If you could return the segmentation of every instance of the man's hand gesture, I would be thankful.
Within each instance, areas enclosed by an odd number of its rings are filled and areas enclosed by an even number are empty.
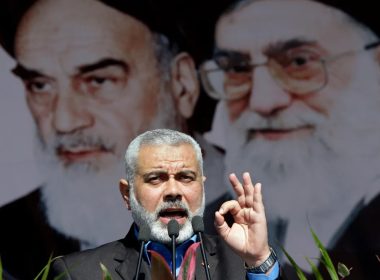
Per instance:
[[[216,229],[219,234],[232,249],[250,266],[257,266],[264,262],[270,254],[268,242],[268,237],[266,220],[262,196],[260,183],[253,185],[249,173],[245,172],[243,175],[243,185],[239,180],[235,174],[230,174],[229,178],[238,199],[225,202],[215,214],[215,223]],[[229,211],[232,215],[235,221],[231,227],[227,224],[224,217]]]

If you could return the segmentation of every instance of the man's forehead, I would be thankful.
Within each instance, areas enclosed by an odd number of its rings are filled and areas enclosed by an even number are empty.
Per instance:
[[[193,148],[190,144],[181,144],[179,145],[143,145],[140,149],[138,156],[137,162],[139,167],[148,168],[158,168],[168,166],[191,167],[197,164],[195,152]]]
[[[46,1],[46,4],[40,4],[36,7],[32,7],[31,9],[23,19],[18,29],[16,40],[16,56],[24,55],[30,52],[36,53],[40,50],[55,55],[59,54],[72,53],[77,50],[83,52],[86,47],[89,54],[101,51],[106,52],[114,52],[121,48],[120,52],[125,51],[122,46],[130,48],[138,43],[150,38],[151,35],[149,29],[143,24],[129,15],[120,12],[96,1],[80,1],[76,4],[74,9],[70,2],[60,1]],[[107,53],[102,54],[108,56]]]
[[[123,61],[126,65],[130,63],[129,54],[124,52],[120,49],[115,49],[112,51],[99,44],[99,42],[91,41],[86,44],[75,44],[72,42],[65,45],[59,45],[57,42],[57,48],[50,48],[46,45],[41,48],[37,46],[32,46],[28,49],[24,48],[24,50],[20,52],[18,59],[22,65],[23,65],[27,68],[38,70],[47,75],[55,75],[54,73],[62,72],[71,75],[79,73],[82,68],[99,63],[100,61],[107,60]]]
[[[218,48],[226,49],[245,50],[248,52],[263,52],[270,45],[277,42],[282,43],[292,40],[302,40],[306,42],[314,42],[322,48],[332,52],[360,47],[363,40],[355,29],[348,22],[340,12],[328,6],[318,3],[306,0],[287,0],[277,1],[269,0],[267,1],[257,1],[250,5],[241,8],[232,13],[222,17],[218,23],[216,31],[216,39]]]
[[[283,54],[287,51],[306,46],[318,48],[318,43],[307,39],[301,38],[295,38],[282,41],[278,41],[266,44],[266,47],[263,47],[261,52],[268,56],[274,56]],[[238,49],[222,49],[216,48],[214,52],[214,59],[223,65],[223,60],[227,60],[225,62],[233,65],[235,61],[238,64],[242,62],[250,62],[252,53],[255,54],[255,52]],[[263,62],[258,61],[256,56],[254,63],[266,63],[266,58]]]

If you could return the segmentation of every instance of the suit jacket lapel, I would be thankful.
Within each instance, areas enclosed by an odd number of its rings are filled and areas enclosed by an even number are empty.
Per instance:
[[[134,227],[133,224],[127,235],[123,240],[118,249],[115,253],[114,258],[119,264],[115,267],[115,271],[119,274],[120,278],[126,280],[133,280],[134,278],[138,259],[139,245],[135,237],[134,232]],[[144,276],[138,279],[150,280],[150,271],[149,267],[145,261],[143,261],[141,266],[140,277],[143,273]]]
[[[137,264],[139,248],[139,245],[134,235],[133,225],[127,235],[120,244],[120,245],[115,251],[114,259],[119,263],[115,268],[115,270],[119,275],[121,279],[126,280],[133,280]],[[216,246],[217,248],[216,240],[207,235],[203,235],[205,250],[209,265],[209,270],[212,279],[219,262],[219,257],[216,253]],[[198,248],[196,255],[196,280],[206,280],[203,261],[200,248]],[[141,279],[147,280],[151,280],[150,273],[150,269],[147,263],[143,260],[141,268],[140,277],[143,273],[143,277]]]
[[[206,235],[203,235],[203,239],[204,243],[205,251],[209,265],[209,268],[211,279],[213,279],[213,275],[219,263],[219,257],[217,253],[216,255],[216,244],[215,240],[210,237]],[[198,248],[196,258],[196,279],[199,280],[206,280],[206,276],[204,266],[204,264],[200,248]]]
[[[133,280],[134,278],[136,267],[137,266],[138,254],[136,251],[128,249],[126,253],[124,261],[120,263],[121,264],[115,268],[117,269],[115,269],[122,279],[127,280]],[[150,280],[150,270],[146,262],[144,261],[143,260],[141,267],[140,276],[142,276],[138,279]]]

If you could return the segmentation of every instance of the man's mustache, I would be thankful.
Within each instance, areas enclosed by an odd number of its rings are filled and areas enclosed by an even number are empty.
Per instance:
[[[112,143],[108,140],[103,139],[101,136],[97,136],[81,133],[75,133],[77,134],[63,135],[59,135],[55,136],[54,140],[46,145],[48,150],[53,151],[59,151],[85,149],[95,149],[107,152],[114,152],[116,144]]]
[[[292,112],[285,112],[268,116],[263,116],[253,112],[244,112],[234,125],[239,129],[246,131],[255,130],[291,130],[300,128],[311,127],[316,127],[322,124],[326,121],[326,117],[319,113],[310,110],[299,114]]]
[[[178,201],[174,201],[164,202],[162,203],[156,208],[155,213],[157,219],[158,219],[161,212],[166,209],[171,208],[176,208],[184,210],[187,217],[189,217],[190,211],[190,210],[187,204],[182,201],[176,200]]]

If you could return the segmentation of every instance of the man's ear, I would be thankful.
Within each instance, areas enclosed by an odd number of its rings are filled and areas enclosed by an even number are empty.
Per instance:
[[[188,53],[183,52],[175,56],[171,64],[172,89],[174,96],[175,101],[178,111],[180,112],[181,116],[187,119],[191,117],[193,113],[195,106],[199,96],[199,82],[197,78],[197,73],[195,67],[194,61]]]
[[[124,201],[125,201],[126,205],[129,211],[130,209],[131,211],[130,202],[130,192],[128,182],[124,179],[120,179],[119,184],[119,189]]]

